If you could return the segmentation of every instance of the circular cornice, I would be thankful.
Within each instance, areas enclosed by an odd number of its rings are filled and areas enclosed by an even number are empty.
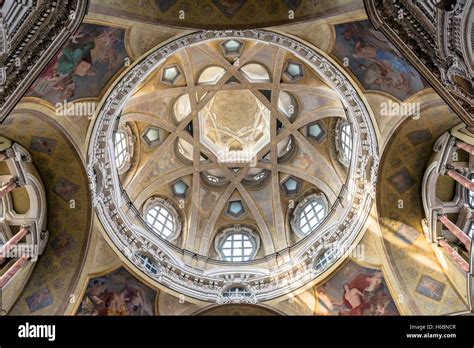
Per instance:
[[[224,291],[232,285],[245,287],[251,294],[251,302],[262,302],[284,295],[296,290],[312,281],[347,253],[342,253],[323,268],[316,271],[313,265],[321,251],[336,246],[347,251],[362,230],[374,200],[379,160],[377,139],[369,112],[360,95],[345,75],[330,61],[317,51],[289,37],[273,32],[261,30],[228,31],[203,31],[190,34],[156,48],[127,70],[105,96],[97,112],[88,149],[88,173],[95,210],[109,238],[128,260],[144,273],[159,283],[177,292],[200,300],[221,303]],[[172,55],[187,47],[209,41],[228,38],[247,39],[274,45],[289,51],[316,72],[338,95],[346,110],[347,117],[355,135],[348,179],[333,207],[319,229],[291,247],[259,260],[241,263],[232,263],[214,260],[177,247],[164,239],[154,236],[149,226],[135,223],[140,214],[134,207],[127,206],[121,186],[113,155],[113,133],[118,124],[122,107],[140,83]],[[139,250],[155,257],[158,273],[150,274],[134,255]],[[273,267],[268,267],[269,261],[273,262]]]

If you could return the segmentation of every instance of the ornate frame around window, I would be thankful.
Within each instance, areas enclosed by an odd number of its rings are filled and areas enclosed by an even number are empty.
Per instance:
[[[171,202],[165,199],[158,197],[152,197],[145,202],[143,206],[143,217],[144,221],[154,232],[157,236],[168,241],[172,241],[178,238],[181,232],[182,226],[181,218]],[[148,211],[158,206],[164,208],[172,217],[174,221],[173,231],[170,236],[166,238],[154,230],[153,226],[147,223],[146,216]]]
[[[248,261],[254,259],[258,252],[260,247],[260,238],[257,233],[252,230],[251,228],[239,225],[240,224],[235,224],[232,226],[226,228],[215,237],[215,244],[214,242],[215,249],[219,256],[222,261],[231,262],[237,262],[235,261],[227,261],[225,256],[222,250],[223,245],[227,238],[229,236],[233,234],[242,234],[247,235],[254,249],[250,255]],[[247,262],[246,260],[241,262]]]
[[[306,196],[298,203],[293,212],[291,219],[290,224],[292,231],[298,235],[299,237],[303,238],[313,233],[314,231],[310,232],[307,234],[303,233],[300,228],[299,223],[301,215],[307,205],[314,201],[316,201],[323,205],[325,212],[326,217],[328,213],[328,209],[329,205],[326,196],[322,193],[318,194],[313,194]],[[321,225],[325,218],[325,216],[318,224],[318,226]]]
[[[347,158],[347,157],[344,152],[344,148],[343,148],[341,135],[342,129],[343,126],[348,125],[351,129],[352,132],[352,128],[350,124],[347,120],[343,119],[339,119],[336,124],[335,127],[335,144],[339,162],[345,166],[345,167],[349,167],[351,162],[351,158]]]

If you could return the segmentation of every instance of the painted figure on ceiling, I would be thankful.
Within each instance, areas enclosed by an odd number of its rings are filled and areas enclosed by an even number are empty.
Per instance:
[[[98,96],[102,88],[118,69],[123,67],[126,55],[124,44],[124,30],[91,24],[84,24],[69,40],[51,61],[33,85],[28,95],[40,97],[54,103],[71,100],[88,96]]]
[[[344,311],[339,312],[339,315],[363,315],[365,310],[369,310],[371,306],[369,298],[370,294],[379,288],[381,284],[382,276],[381,272],[378,272],[373,275],[360,274],[349,283],[344,284],[344,293],[341,305],[343,305],[349,309],[349,311]],[[367,292],[369,296],[365,293]]]
[[[332,52],[340,59],[357,78],[361,82],[365,89],[372,90],[380,90],[392,95],[401,100],[405,99],[411,95],[423,89],[427,84],[413,67],[407,62],[396,48],[391,45],[384,35],[374,29],[368,21],[357,22],[341,24],[336,26],[336,43]]]
[[[318,287],[318,304],[317,314],[322,315],[359,316],[375,316],[394,315],[398,314],[397,309],[384,281],[383,275],[380,271],[362,267],[353,263],[348,263],[338,274],[327,282]]]
[[[90,280],[87,290],[81,302],[81,306],[76,315],[107,316],[133,316],[154,315],[154,300],[157,293],[140,283],[122,268],[121,268],[107,275],[96,278]]]

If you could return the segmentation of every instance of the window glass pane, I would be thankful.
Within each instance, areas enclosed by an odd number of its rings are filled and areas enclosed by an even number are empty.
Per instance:
[[[324,218],[326,214],[325,207],[322,202],[316,199],[311,199],[305,206],[302,210],[299,217],[299,222],[300,232],[303,234],[307,234],[313,231],[321,222]]]
[[[251,294],[247,289],[238,287],[233,287],[235,288],[231,288],[225,291],[223,295],[226,297],[243,296],[251,296]]]
[[[224,257],[225,261],[231,261],[235,262],[242,261],[248,261],[255,250],[255,247],[250,238],[247,234],[243,233],[239,233],[235,232],[237,233],[232,233],[227,236],[221,247],[221,251]]]
[[[351,160],[352,152],[352,134],[350,125],[346,122],[344,123],[343,123],[340,129],[340,144],[343,156],[344,156],[345,160],[349,161]]]
[[[120,169],[123,165],[124,165],[127,153],[127,140],[126,135],[123,131],[119,131],[115,133],[114,145],[116,166]]]
[[[322,131],[321,126],[319,124],[315,124],[308,127],[310,135],[314,136],[312,137],[318,138]]]
[[[147,270],[148,269],[151,273],[156,274],[157,274],[157,269],[155,263],[147,256],[140,254],[138,254],[140,260]]]
[[[230,52],[234,52],[238,51],[238,50],[241,45],[238,41],[234,40],[230,40],[226,42],[225,41],[224,45],[227,51]]]
[[[156,205],[149,210],[146,215],[146,221],[152,228],[156,232],[162,237],[168,237],[172,235],[175,227],[175,222],[173,217],[169,211],[165,207],[160,205]]]

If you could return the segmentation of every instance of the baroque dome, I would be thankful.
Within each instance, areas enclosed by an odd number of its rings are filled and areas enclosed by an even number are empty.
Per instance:
[[[253,30],[249,31],[207,31],[190,34],[153,49],[129,68],[109,90],[97,113],[88,152],[88,168],[95,208],[108,236],[127,261],[156,282],[196,299],[214,302],[256,302],[281,296],[311,282],[346,257],[340,250],[347,250],[358,240],[372,203],[378,160],[377,140],[367,108],[351,80],[324,54],[292,38],[268,31]]]

